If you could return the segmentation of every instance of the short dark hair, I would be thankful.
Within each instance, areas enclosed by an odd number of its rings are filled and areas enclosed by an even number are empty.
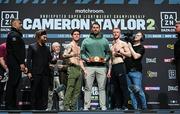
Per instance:
[[[80,35],[81,33],[80,29],[73,29],[71,33],[72,36],[74,33],[75,32],[79,32]]]
[[[141,41],[141,42],[144,41],[145,37],[145,34],[143,32],[139,31],[136,33],[141,33],[142,34]]]
[[[100,29],[100,24],[99,23],[95,21],[92,25],[91,27],[92,29],[93,25],[98,25]]]
[[[13,25],[14,21],[20,21],[20,19],[14,18],[12,18],[11,21],[11,27]]]
[[[35,32],[35,39],[37,40],[41,37],[39,36],[46,35],[47,35],[46,30],[39,30]]]

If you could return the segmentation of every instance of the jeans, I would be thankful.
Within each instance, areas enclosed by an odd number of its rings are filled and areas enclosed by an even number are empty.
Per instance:
[[[128,88],[130,92],[130,96],[132,103],[132,105],[134,109],[138,109],[138,105],[137,100],[135,94],[140,98],[141,104],[141,108],[143,109],[147,108],[147,105],[145,96],[144,92],[142,88],[142,73],[138,71],[131,71],[128,73],[127,80],[128,84]]]

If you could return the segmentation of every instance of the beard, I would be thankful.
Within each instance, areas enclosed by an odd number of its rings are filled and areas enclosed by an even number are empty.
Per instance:
[[[98,35],[100,33],[98,31],[94,31],[93,33],[94,35]]]
[[[46,41],[41,41],[41,44],[44,45],[45,45]]]
[[[118,35],[114,36],[114,38],[115,40],[120,38],[120,36],[116,36]]]
[[[60,53],[60,50],[56,50],[55,53],[58,53],[56,54]]]

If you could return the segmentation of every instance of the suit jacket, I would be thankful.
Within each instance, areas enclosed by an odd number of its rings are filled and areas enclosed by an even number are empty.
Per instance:
[[[45,45],[41,46],[37,43],[32,43],[34,44],[30,44],[28,49],[27,62],[27,66],[30,73],[35,74],[45,74],[49,75],[49,70],[50,72],[49,66],[50,60],[51,62],[51,54],[49,48]]]

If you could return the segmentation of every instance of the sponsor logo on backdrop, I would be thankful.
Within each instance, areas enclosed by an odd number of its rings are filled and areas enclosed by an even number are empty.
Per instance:
[[[77,28],[81,29],[82,30],[90,30],[91,23],[93,23],[95,21],[99,23],[101,27],[102,30],[111,30],[114,28],[119,28],[122,30],[155,30],[155,20],[151,18],[144,18],[147,16],[143,15],[133,14],[132,15],[126,14],[128,15],[110,14],[105,14],[104,10],[103,9],[99,9],[97,12],[97,15],[95,15],[94,16],[93,11],[97,11],[94,9],[87,9],[88,13],[93,13],[91,14],[86,14],[86,10],[82,10],[76,9],[74,10],[75,14],[72,15],[68,14],[40,14],[38,18],[26,17],[26,18],[22,20],[23,25],[23,29],[28,30],[44,29],[55,30],[71,30]],[[10,27],[10,19],[14,18],[18,18],[18,11],[2,11],[2,27]],[[7,31],[5,30],[0,30],[3,31]]]
[[[158,87],[145,87],[145,90],[148,91],[152,90],[157,91],[161,90],[160,89],[160,87],[156,86]]]
[[[147,104],[157,105],[161,103],[156,101],[153,102],[152,100],[151,102],[147,102]]]
[[[161,22],[161,32],[174,32],[175,30],[175,25],[177,18],[177,12],[160,12]]]
[[[178,91],[178,86],[168,86],[168,91]]]
[[[40,14],[39,17],[33,18],[31,17],[27,17],[23,19],[23,29],[28,30],[42,29],[57,30],[69,30],[73,29],[78,28],[82,30],[90,30],[91,24],[92,23],[95,21],[99,23],[102,30],[111,30],[114,28],[119,28],[122,30],[155,30],[155,19],[152,19],[150,16],[149,19],[146,15],[142,14],[105,14],[107,13],[103,10],[105,9],[92,9],[86,8],[88,9],[73,9],[74,14],[66,14],[68,13],[60,14]]]
[[[179,102],[176,100],[169,100],[169,103],[174,103],[172,104],[177,103]]]
[[[144,48],[147,49],[157,49],[158,47],[158,45],[144,45]]]
[[[91,102],[91,105],[96,106],[99,104],[98,101],[99,97],[98,88],[97,86],[93,86],[92,88],[91,95],[91,100],[94,102]]]
[[[166,63],[170,63],[175,59],[173,58],[165,58],[164,61]]]
[[[168,75],[169,79],[176,79],[176,70],[170,70],[172,69],[168,70]]]
[[[12,17],[13,18],[18,18],[19,16],[19,15],[18,11],[1,11],[1,31],[10,31],[10,28],[8,28],[12,25],[10,25]]]
[[[93,87],[92,88],[91,94],[94,95],[99,95],[98,91],[98,87],[95,86]]]
[[[174,44],[167,44],[167,48],[173,50],[174,48]]]
[[[179,100],[176,100],[172,99],[174,100],[169,100],[168,106],[169,105],[170,106],[179,106],[180,105],[178,101]]]
[[[157,58],[146,58],[146,63],[157,63]]]
[[[91,16],[85,14],[81,15],[83,14],[70,15],[64,14],[65,16],[62,18],[54,17],[53,19],[51,16],[47,17],[42,15],[41,14],[39,18],[25,18],[23,21],[23,28],[26,30],[44,29],[48,28],[50,30],[69,30],[73,29],[78,28],[82,30],[90,30],[90,27],[91,23],[95,21],[99,23],[101,27],[102,30],[111,30],[114,28],[119,28],[122,30],[155,30],[155,20],[153,19],[142,19],[146,16],[142,15],[139,16],[143,17],[139,19],[137,16],[137,18],[129,17],[131,19],[123,19],[123,18],[128,18],[128,15],[127,17],[125,16],[122,17],[118,15],[113,15],[109,14],[108,16],[106,15],[102,15],[101,18],[100,17],[100,15],[94,15],[94,14]],[[122,19],[121,19],[118,18],[122,18]],[[99,17],[100,19],[98,19]]]
[[[147,75],[150,79],[151,78],[157,77],[158,73],[157,72],[149,71],[151,70],[147,71]]]

